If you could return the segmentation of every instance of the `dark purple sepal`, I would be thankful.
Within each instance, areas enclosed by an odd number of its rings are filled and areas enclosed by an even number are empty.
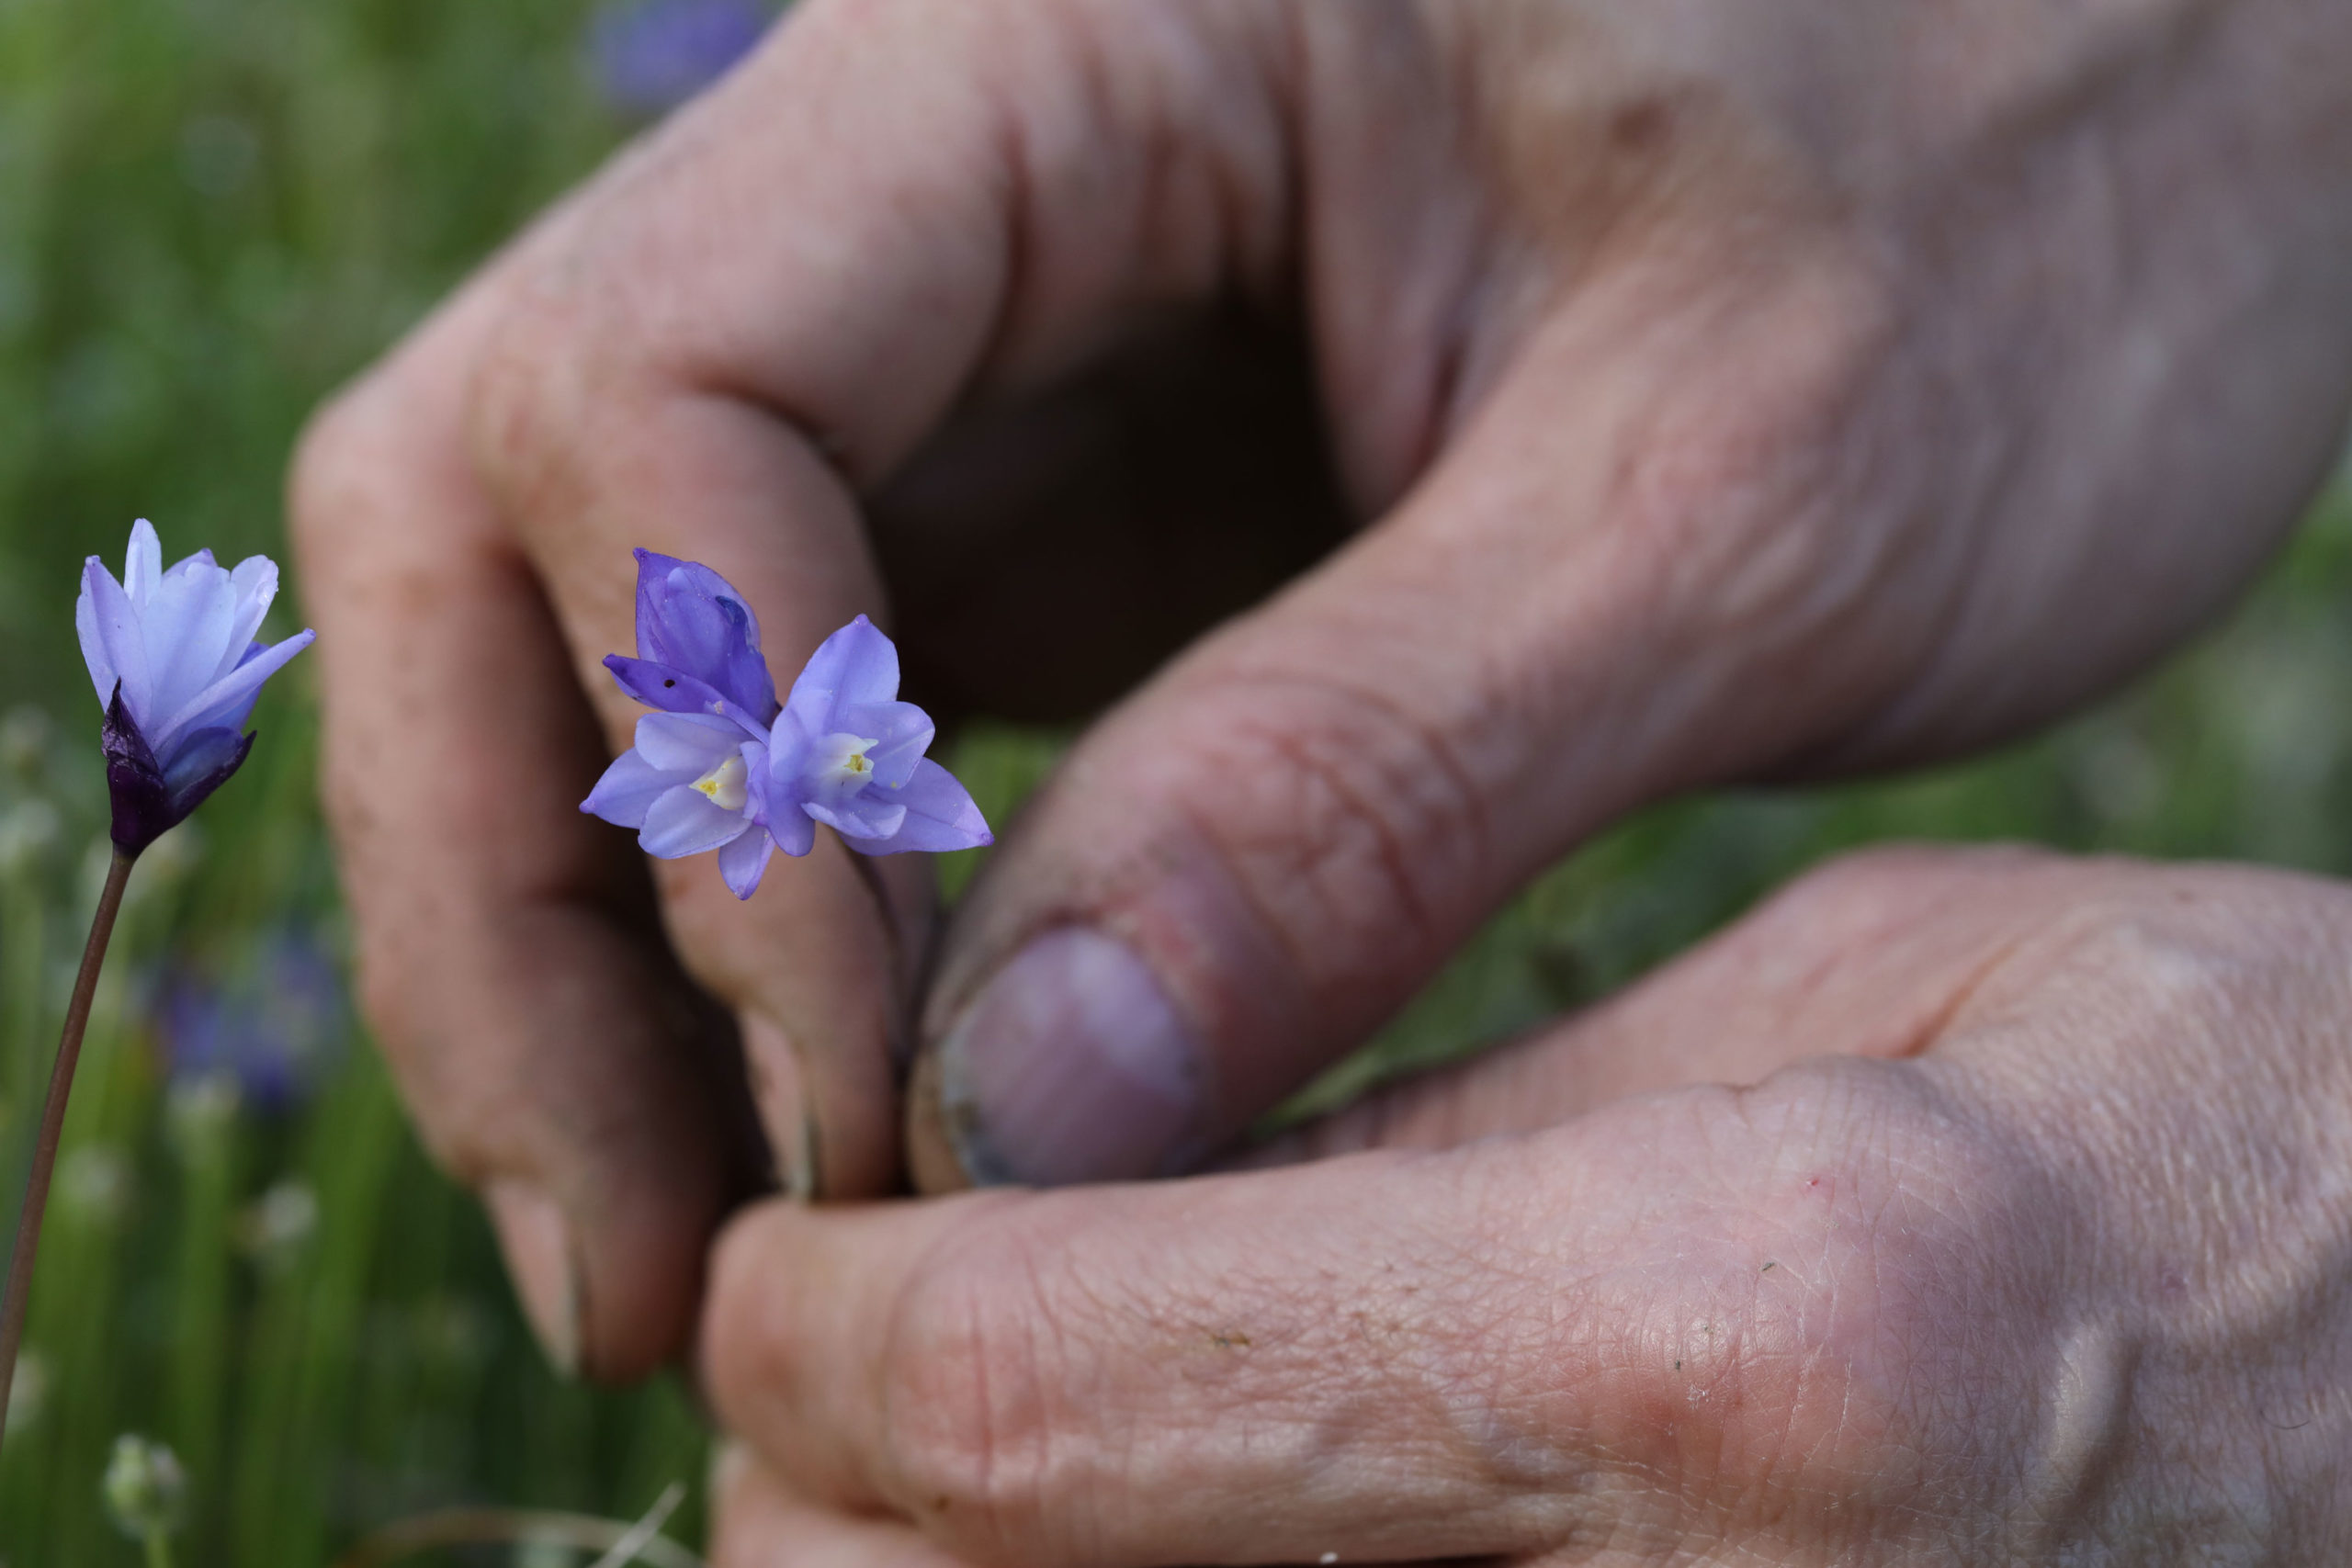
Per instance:
[[[111,809],[110,837],[118,849],[130,856],[141,852],[172,826],[167,785],[151,749],[124,705],[119,682],[107,707],[102,728],[102,750],[105,758]]]
[[[102,749],[106,763],[111,810],[110,839],[124,854],[136,856],[187,817],[236,771],[249,754],[254,737],[225,729],[200,731],[184,739],[168,776],[124,705],[119,683],[109,702],[102,728]]]

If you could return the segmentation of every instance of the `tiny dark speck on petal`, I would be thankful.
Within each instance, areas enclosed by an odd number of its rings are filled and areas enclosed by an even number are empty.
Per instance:
[[[662,685],[666,688],[673,688],[676,683],[675,679],[665,679]]]
[[[1767,1261],[1758,1272],[1769,1271],[1777,1266],[1775,1261]]]

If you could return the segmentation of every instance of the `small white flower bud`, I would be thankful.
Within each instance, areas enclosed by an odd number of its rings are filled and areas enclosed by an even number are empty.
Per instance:
[[[187,1480],[177,1459],[169,1449],[142,1437],[128,1433],[117,1438],[101,1489],[108,1512],[118,1528],[136,1540],[175,1530],[185,1517]]]

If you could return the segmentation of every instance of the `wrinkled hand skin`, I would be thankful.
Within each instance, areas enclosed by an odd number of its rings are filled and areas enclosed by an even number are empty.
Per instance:
[[[2335,0],[1976,0],[1857,6],[1827,0],[1303,5],[808,0],[748,65],[547,215],[313,424],[291,497],[326,694],[326,773],[372,1016],[433,1148],[489,1195],[526,1303],[561,1360],[625,1377],[677,1354],[695,1322],[706,1239],[769,1159],[797,1190],[855,1198],[903,1179],[895,1053],[929,1047],[1005,958],[1045,927],[1092,923],[1138,953],[1202,1035],[1211,1148],[1375,1027],[1531,874],[1635,803],[1708,782],[1912,761],[2009,735],[2111,685],[2211,615],[2276,544],[2335,451],[2352,378],[2352,12]],[[657,865],[574,808],[635,716],[595,661],[629,645],[629,547],[706,561],[746,591],[783,671],[854,614],[901,601],[911,697],[938,706],[1068,716],[1183,649],[1086,734],[946,931],[932,933],[921,868],[896,862],[869,887],[829,840],[739,909],[706,863]],[[1342,536],[1347,542],[1270,601],[1184,641]],[[926,1183],[956,1179],[919,1114],[910,1156]]]
[[[1563,1564],[2333,1564],[2352,1557],[2352,889],[2263,870],[2069,861],[2024,852],[1896,850],[1838,863],[1608,1004],[1485,1061],[1408,1085],[1258,1156],[1261,1168],[1171,1182],[964,1195],[918,1206],[753,1210],[723,1243],[706,1340],[707,1387],[749,1446],[721,1466],[718,1564],[1127,1565],[1484,1559]]]

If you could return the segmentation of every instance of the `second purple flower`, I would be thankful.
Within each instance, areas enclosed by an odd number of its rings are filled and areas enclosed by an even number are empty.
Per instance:
[[[760,646],[757,620],[731,585],[707,567],[639,549],[636,659],[614,655],[605,661],[625,691],[657,711],[639,719],[633,746],[610,766],[581,809],[638,831],[642,848],[661,859],[718,851],[722,876],[740,899],[751,897],[776,849],[796,857],[809,852],[818,822],[831,827],[849,847],[865,854],[960,850],[988,844],[993,838],[971,796],[947,771],[925,756],[935,728],[922,708],[896,699],[900,672],[894,645],[862,615],[820,644],[780,707]]]

